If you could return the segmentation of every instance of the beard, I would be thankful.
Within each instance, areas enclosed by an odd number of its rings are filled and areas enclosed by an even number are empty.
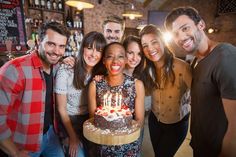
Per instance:
[[[48,65],[52,65],[57,63],[59,60],[60,59],[56,60],[50,59],[50,56],[48,55],[55,55],[59,57],[57,58],[61,58],[63,56],[59,56],[53,52],[48,51],[44,51],[46,50],[41,46],[39,46],[38,53],[42,61],[43,62]]]
[[[194,32],[192,39],[193,37],[193,43],[194,41],[192,49],[186,52],[189,54],[195,55],[197,51],[199,48],[200,43],[203,35],[202,36],[202,32],[198,29]]]
[[[43,45],[39,45],[38,52],[39,55],[43,62],[47,64],[51,64],[47,58],[46,55],[46,53],[43,47],[41,46]]]

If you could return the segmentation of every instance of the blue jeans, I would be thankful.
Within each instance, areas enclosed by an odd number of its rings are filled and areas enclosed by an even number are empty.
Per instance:
[[[79,146],[78,145],[78,150],[77,157],[85,157],[85,155],[84,148],[82,148]],[[69,153],[69,146],[65,146],[65,151],[66,149],[65,153],[66,151],[65,155],[68,157],[70,156]]]
[[[65,157],[62,147],[59,141],[58,137],[55,133],[53,129],[53,126],[50,126],[49,130],[43,135],[43,139],[41,145],[41,149],[37,152],[31,152],[30,151],[29,156],[34,157],[40,157],[38,156],[43,155],[45,157]]]

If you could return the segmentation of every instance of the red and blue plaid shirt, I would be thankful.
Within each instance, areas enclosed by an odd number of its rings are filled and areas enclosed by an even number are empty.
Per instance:
[[[35,51],[29,55],[23,56],[11,61],[7,62],[4,66],[0,68],[0,141],[10,137],[20,148],[31,151],[39,151],[41,143],[43,134],[45,105],[46,87],[45,79],[44,79],[42,63],[39,57]]]

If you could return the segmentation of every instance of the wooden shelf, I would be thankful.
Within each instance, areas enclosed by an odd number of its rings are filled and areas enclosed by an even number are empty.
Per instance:
[[[61,10],[51,10],[44,8],[30,7],[28,7],[28,9],[37,10],[49,12],[53,12],[57,13],[64,14],[64,11],[63,10],[59,11]]]

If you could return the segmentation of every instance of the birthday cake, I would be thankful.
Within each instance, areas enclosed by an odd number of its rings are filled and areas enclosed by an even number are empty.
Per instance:
[[[94,123],[95,127],[99,128],[103,130],[108,129],[112,131],[117,130],[121,130],[129,128],[132,126],[132,121],[133,117],[131,112],[129,108],[125,105],[120,106],[122,107],[116,107],[118,106],[111,107],[113,106],[107,107],[101,106],[97,107],[94,117]]]

